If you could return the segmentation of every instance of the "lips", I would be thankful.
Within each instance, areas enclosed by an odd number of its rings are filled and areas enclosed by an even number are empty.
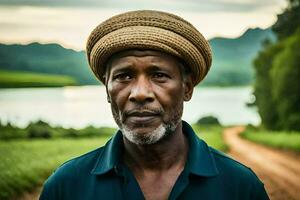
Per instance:
[[[159,117],[160,117],[161,114],[158,112],[154,111],[150,111],[146,110],[148,111],[132,111],[127,114],[126,117],[129,122],[135,124],[147,124],[151,123]]]

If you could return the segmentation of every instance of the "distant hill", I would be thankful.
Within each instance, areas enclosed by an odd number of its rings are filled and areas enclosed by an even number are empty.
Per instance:
[[[67,49],[57,44],[46,44],[32,43],[27,45],[10,45],[0,44],[0,69],[11,70],[18,70],[23,71],[43,73],[50,74],[67,75],[73,77],[80,84],[97,84],[98,82],[94,77],[91,70],[89,68],[86,60],[85,53],[82,51],[78,52],[71,49]]]
[[[56,75],[44,74],[29,72],[8,70],[0,70],[0,88],[12,88],[33,87],[59,87],[66,86],[77,85],[77,82],[72,78],[68,76],[64,75]]]
[[[77,52],[71,49],[67,49],[57,44],[46,44],[33,43],[26,45],[10,45],[0,44],[0,69],[5,70],[14,70],[52,74],[67,75],[72,77],[80,84],[99,84],[89,68],[84,51]],[[258,28],[256,29],[248,29],[242,36],[233,39],[223,38],[214,38],[210,40],[213,51],[213,65],[207,77],[203,83],[203,85],[220,85],[224,86],[231,85],[241,85],[250,84],[253,79],[253,70],[251,66],[252,59],[253,59],[261,47],[261,43],[264,39],[269,38],[274,39],[274,36],[270,29],[263,30]]]
[[[214,38],[209,41],[213,51],[213,62],[212,67],[206,79],[204,80],[203,85],[246,85],[251,83],[254,77],[254,71],[252,66],[252,62],[254,58],[262,47],[262,43],[265,39],[269,38],[271,41],[275,41],[275,36],[271,30],[272,29],[262,29],[256,28],[254,29],[248,29],[244,34],[237,38],[230,39],[226,38]]]

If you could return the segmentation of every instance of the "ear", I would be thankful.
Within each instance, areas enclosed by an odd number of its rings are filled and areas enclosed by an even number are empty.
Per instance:
[[[111,103],[111,99],[109,95],[107,93],[107,102],[110,103]]]
[[[106,69],[105,75],[103,77],[106,89],[107,101],[109,103],[111,103],[111,96],[110,96],[108,91],[109,83],[110,69],[110,65],[108,65]]]
[[[185,78],[184,83],[184,101],[189,101],[192,97],[194,86],[192,81],[192,77],[191,75],[187,75]]]
[[[106,82],[105,88],[106,88],[107,102],[110,103],[111,103],[111,98],[108,91],[108,85]]]

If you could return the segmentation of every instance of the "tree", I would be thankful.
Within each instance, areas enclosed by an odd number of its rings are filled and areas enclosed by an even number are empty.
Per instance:
[[[277,15],[277,19],[276,23],[272,26],[272,30],[274,31],[277,36],[279,40],[283,39],[295,33],[298,27],[300,27],[300,0],[289,0],[289,4],[282,14]]]
[[[273,130],[278,128],[277,124],[278,116],[277,112],[274,109],[275,103],[271,97],[272,93],[270,88],[272,87],[272,81],[270,77],[270,69],[272,68],[273,60],[274,58],[281,49],[282,48],[280,44],[274,45],[270,44],[266,44],[264,50],[260,52],[256,59],[254,61],[254,65],[256,74],[256,78],[254,88],[254,95],[256,96],[256,100],[255,104],[257,105],[259,114],[260,114],[262,120],[262,124],[265,128]]]
[[[289,5],[282,14],[278,15],[278,20],[272,27],[279,40],[273,44],[269,43],[266,43],[263,50],[259,54],[254,61],[254,64],[256,72],[256,79],[254,89],[254,94],[256,97],[256,104],[262,120],[262,125],[268,129],[300,130],[300,0],[289,0]]]
[[[271,81],[273,83],[272,92],[273,101],[275,102],[277,114],[278,114],[278,128],[288,130],[300,130],[300,28],[299,31],[295,34],[284,41],[282,41],[283,45],[283,50],[278,53],[275,58],[273,64],[270,75]]]
[[[219,118],[217,118],[213,116],[207,116],[200,118],[197,122],[196,124],[201,125],[221,125],[218,119]]]

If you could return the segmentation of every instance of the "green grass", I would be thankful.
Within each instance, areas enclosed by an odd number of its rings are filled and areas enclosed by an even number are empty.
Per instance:
[[[0,167],[0,199],[9,199],[14,196],[20,195],[25,191],[29,191],[42,184],[47,177],[51,174],[53,170],[67,160],[80,155],[91,150],[101,146],[108,140],[108,137],[98,137],[100,138],[82,139],[70,139],[32,140],[0,141],[0,154],[1,158]]]
[[[71,77],[63,75],[53,75],[38,73],[16,71],[0,70],[0,88],[9,88],[30,87],[57,87],[71,85],[77,85],[77,81]]]
[[[246,139],[247,139],[256,143],[259,143],[268,146],[280,149],[290,150],[295,151],[300,153],[300,132],[294,132],[274,131],[261,130],[257,129],[258,130],[252,129],[247,129],[241,136]]]
[[[80,155],[93,149],[95,149],[103,145],[109,138],[109,134],[101,137],[85,138],[63,138],[55,137],[51,139],[22,139],[0,140],[0,189],[0,199],[9,199],[22,194],[23,192],[32,190],[36,187],[41,185],[45,180],[53,171],[55,169],[64,162],[72,158]],[[200,138],[204,139],[209,145],[223,151],[227,151],[227,147],[223,141],[221,133],[223,129],[219,126],[200,126],[195,125],[194,128]],[[112,130],[108,130],[109,133]]]
[[[222,135],[223,127],[215,125],[210,126],[208,125],[193,125],[193,128],[194,130],[200,138],[204,140],[208,145],[217,149],[225,152],[228,150],[228,146],[225,143]]]
[[[42,121],[38,121],[34,122],[31,122],[27,127],[23,128],[16,127],[10,124],[2,125],[0,122],[0,140],[12,140],[19,139],[48,138],[46,139],[55,138],[84,138],[99,137],[103,137],[107,136],[108,137],[115,133],[116,129],[109,127],[97,127],[89,126],[84,128],[78,129],[58,127],[54,127],[47,123]]]

